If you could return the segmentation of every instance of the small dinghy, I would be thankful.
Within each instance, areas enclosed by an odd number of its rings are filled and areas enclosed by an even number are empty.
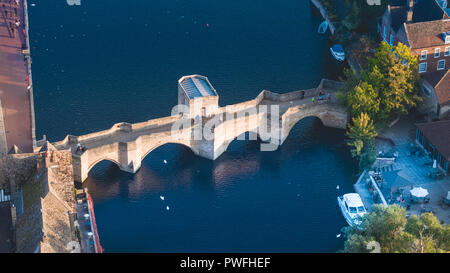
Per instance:
[[[345,54],[344,49],[341,44],[337,44],[330,48],[330,50],[332,55],[336,60],[341,61],[341,62],[345,60]]]
[[[356,226],[358,229],[362,229],[361,224],[361,218],[364,217],[367,212],[364,206],[360,196],[356,193],[349,193],[337,198],[339,206],[344,217],[347,222],[351,227]]]
[[[328,24],[326,20],[324,21],[319,25],[318,32],[319,34],[323,34],[327,31],[328,27]]]

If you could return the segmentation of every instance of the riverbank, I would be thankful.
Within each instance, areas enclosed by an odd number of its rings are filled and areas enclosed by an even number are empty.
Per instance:
[[[399,204],[407,209],[407,216],[414,215],[420,215],[425,212],[433,212],[436,217],[443,223],[450,224],[450,210],[448,205],[444,203],[444,200],[450,190],[450,177],[448,176],[439,179],[430,177],[429,173],[433,171],[431,158],[424,152],[421,153],[413,152],[421,149],[415,145],[415,124],[424,121],[413,114],[408,115],[401,117],[397,123],[391,127],[387,127],[380,131],[381,138],[376,140],[377,148],[378,152],[384,154],[391,154],[395,155],[392,161],[383,163],[378,159],[372,167],[372,173],[376,173],[381,179],[378,184],[382,186],[375,196],[369,189],[369,185],[374,184],[369,181],[368,171],[364,171],[366,183],[364,183],[364,179],[355,184],[355,188],[363,199],[365,205],[370,208],[374,203],[382,203],[379,197],[373,198],[382,194],[388,204]],[[428,203],[416,203],[410,202],[409,191],[413,187],[421,187],[429,191]],[[390,181],[391,177],[399,177],[395,181]]]
[[[30,51],[28,33],[28,12],[26,0],[20,0],[18,7],[14,1],[6,4],[2,4],[0,8],[2,19],[0,23],[0,58],[3,60],[0,66],[0,100],[0,155],[7,153],[16,145],[20,151],[25,153],[33,151],[33,144],[35,139],[34,106],[33,90],[31,74],[31,66]]]

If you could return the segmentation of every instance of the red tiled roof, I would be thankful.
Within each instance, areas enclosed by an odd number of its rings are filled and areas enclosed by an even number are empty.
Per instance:
[[[428,73],[422,76],[424,80],[425,80],[430,84],[432,85],[436,92],[438,99],[439,104],[442,105],[450,104],[450,70],[446,69],[448,70],[443,70],[430,73]]]
[[[424,48],[436,46],[445,44],[442,35],[443,32],[450,31],[450,20],[437,20],[425,22],[404,24],[407,36],[408,43],[412,49],[420,48]]]

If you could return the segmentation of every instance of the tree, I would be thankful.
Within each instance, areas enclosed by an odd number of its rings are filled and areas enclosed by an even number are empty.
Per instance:
[[[359,169],[362,170],[371,167],[376,160],[377,156],[376,146],[374,140],[367,140],[364,144],[362,148],[362,150],[359,157]]]
[[[343,228],[347,238],[344,247],[344,252],[370,252],[369,243],[376,242],[380,247],[380,251],[386,253],[411,253],[418,252],[423,253],[446,252],[450,252],[449,233],[449,226],[440,224],[437,218],[432,213],[425,213],[420,216],[412,216],[406,220],[406,210],[398,205],[393,205],[386,207],[379,205],[374,205],[371,211],[362,220],[362,231],[354,227],[349,227]]]
[[[419,86],[418,61],[416,56],[413,56],[409,48],[405,45],[401,43],[394,47],[390,46],[386,42],[382,42],[376,51],[374,58],[369,58],[368,70],[364,75],[369,83],[377,89],[380,97],[380,109],[383,109],[383,112],[379,119],[384,122],[388,122],[392,120],[397,116],[401,114],[407,114],[409,109],[416,106],[421,99],[419,95]]]
[[[362,81],[354,88],[352,92],[348,95],[347,100],[348,105],[349,105],[352,116],[358,116],[362,113],[366,113],[372,118],[377,116],[380,109],[380,99],[376,90],[368,82]]]
[[[363,150],[364,146],[367,142],[372,141],[375,136],[377,136],[377,133],[373,124],[373,122],[370,118],[367,113],[362,113],[357,117],[352,119],[354,125],[350,125],[347,134],[350,140],[348,143],[348,145],[354,148],[351,150],[353,157],[359,157]]]
[[[347,12],[347,16],[342,20],[342,24],[349,30],[351,30],[355,29],[359,27],[362,21],[362,14],[360,4],[361,1],[347,0],[345,0],[346,7]]]
[[[345,3],[347,10],[347,16],[342,23],[350,30],[355,29],[361,26],[363,22],[369,26],[376,25],[376,21],[378,17],[382,16],[391,0],[380,0],[380,5],[374,3],[378,1],[370,0],[365,1],[357,0],[346,0]]]

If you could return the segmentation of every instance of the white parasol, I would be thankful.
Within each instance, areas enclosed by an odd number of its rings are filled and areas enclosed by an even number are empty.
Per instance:
[[[410,191],[412,196],[414,196],[420,198],[425,197],[429,194],[428,190],[421,187],[417,187],[419,188],[414,188]]]

